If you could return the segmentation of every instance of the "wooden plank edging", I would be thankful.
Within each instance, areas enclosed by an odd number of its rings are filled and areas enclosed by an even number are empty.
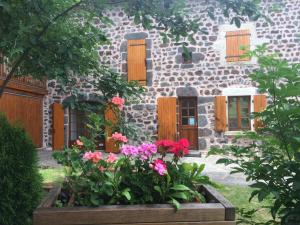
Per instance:
[[[200,188],[204,189],[204,190],[208,196],[207,197],[216,202],[218,202],[222,204],[225,208],[225,220],[228,221],[235,221],[235,208],[232,203],[228,200],[215,189],[213,187],[206,185],[204,185]]]

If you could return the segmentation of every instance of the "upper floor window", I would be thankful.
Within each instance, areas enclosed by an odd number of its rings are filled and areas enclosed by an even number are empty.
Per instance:
[[[146,86],[147,82],[147,72],[146,51],[146,43],[145,39],[141,39],[137,40],[128,40],[127,47],[127,59],[128,77],[128,81],[138,81],[141,85]]]
[[[237,31],[227,31],[226,34],[226,60],[227,62],[231,62],[250,61],[250,57],[242,57],[250,48],[250,39],[251,33],[250,35],[250,30],[239,30]]]

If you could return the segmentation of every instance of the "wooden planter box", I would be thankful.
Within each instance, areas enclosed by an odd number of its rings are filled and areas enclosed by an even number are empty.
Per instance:
[[[201,187],[201,192],[205,194],[208,202],[203,204],[199,203],[187,203],[181,204],[181,209],[176,212],[172,206],[168,204],[138,205],[122,205],[102,206],[94,208],[88,207],[73,207],[55,208],[53,206],[60,192],[60,188],[56,187],[50,190],[48,194],[36,210],[35,210],[33,218],[33,225],[113,225],[183,225],[235,225],[235,209],[232,204],[221,195],[213,188],[206,186]]]

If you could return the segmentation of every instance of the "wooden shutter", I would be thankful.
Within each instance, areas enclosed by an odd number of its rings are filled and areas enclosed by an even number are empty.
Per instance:
[[[158,98],[157,102],[158,120],[158,140],[167,139],[176,141],[177,126],[176,113],[176,97],[160,97],[162,98]]]
[[[227,127],[227,111],[226,96],[216,96],[215,99],[215,130],[219,132],[225,132]]]
[[[142,40],[128,40],[128,54],[127,58],[128,70],[128,81],[139,81],[140,84],[145,86],[146,84],[146,43],[144,39],[140,39]]]
[[[52,144],[53,150],[59,150],[63,149],[64,145],[64,110],[62,104],[58,103],[53,103],[52,107],[53,119],[53,125],[52,140]]]
[[[266,95],[254,95],[253,101],[254,105],[254,112],[260,112],[264,110],[265,110],[265,109],[267,105],[267,100]],[[263,127],[263,125],[261,121],[260,122],[259,118],[255,118],[254,121],[254,127],[257,131],[257,129]]]
[[[248,30],[240,30],[238,31],[232,31],[226,32],[226,61],[229,62],[248,61],[250,60],[250,57],[243,58],[239,58],[249,50],[250,44],[250,31]],[[242,46],[246,48],[245,50],[241,50]]]
[[[4,77],[4,63],[2,62],[3,58],[3,56],[0,52],[0,77]]]
[[[112,131],[112,127],[110,126],[106,126],[105,129],[106,136],[105,141],[105,150],[106,152],[110,152],[119,153],[119,149],[116,145],[115,141],[112,138],[111,140]],[[106,109],[105,112],[105,120],[111,122],[112,126],[113,126],[118,122],[116,113],[113,109],[112,106],[109,105]]]

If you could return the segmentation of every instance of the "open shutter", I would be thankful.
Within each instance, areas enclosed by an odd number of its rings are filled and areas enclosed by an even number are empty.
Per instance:
[[[250,60],[250,57],[240,58],[249,48],[250,46],[250,31],[248,30],[239,30],[237,31],[230,31],[226,32],[226,61],[229,62],[248,61]],[[242,46],[247,48],[245,50],[241,50]]]
[[[266,95],[254,95],[253,98],[254,108],[254,112],[260,112],[264,110],[265,110],[265,109],[267,105],[267,100]],[[254,120],[254,127],[256,131],[259,128],[263,127],[263,125],[261,121],[257,118],[255,119]]]
[[[110,126],[106,126],[105,128],[105,132],[107,136],[106,135],[105,142],[105,150],[106,152],[110,152],[119,153],[119,149],[116,145],[114,140],[111,138],[110,138],[112,134],[112,127]],[[110,121],[113,127],[118,121],[117,120],[117,116],[112,107],[110,106],[108,106],[105,111],[105,119],[106,121]]]
[[[219,132],[225,132],[227,127],[227,113],[226,100],[226,96],[216,96],[215,99],[215,130]]]
[[[4,75],[4,63],[2,62],[3,60],[3,56],[0,52],[0,77],[3,77]]]
[[[53,119],[53,123],[52,140],[52,144],[53,150],[59,150],[63,149],[64,145],[64,110],[62,104],[58,103],[53,103],[52,107]]]
[[[144,39],[140,39],[142,40],[128,40],[128,54],[127,58],[128,70],[128,81],[139,81],[140,84],[145,86],[146,84],[146,43]]]
[[[158,98],[157,102],[158,120],[158,140],[167,139],[176,141],[177,124],[176,115],[176,97],[160,97],[162,98]]]

